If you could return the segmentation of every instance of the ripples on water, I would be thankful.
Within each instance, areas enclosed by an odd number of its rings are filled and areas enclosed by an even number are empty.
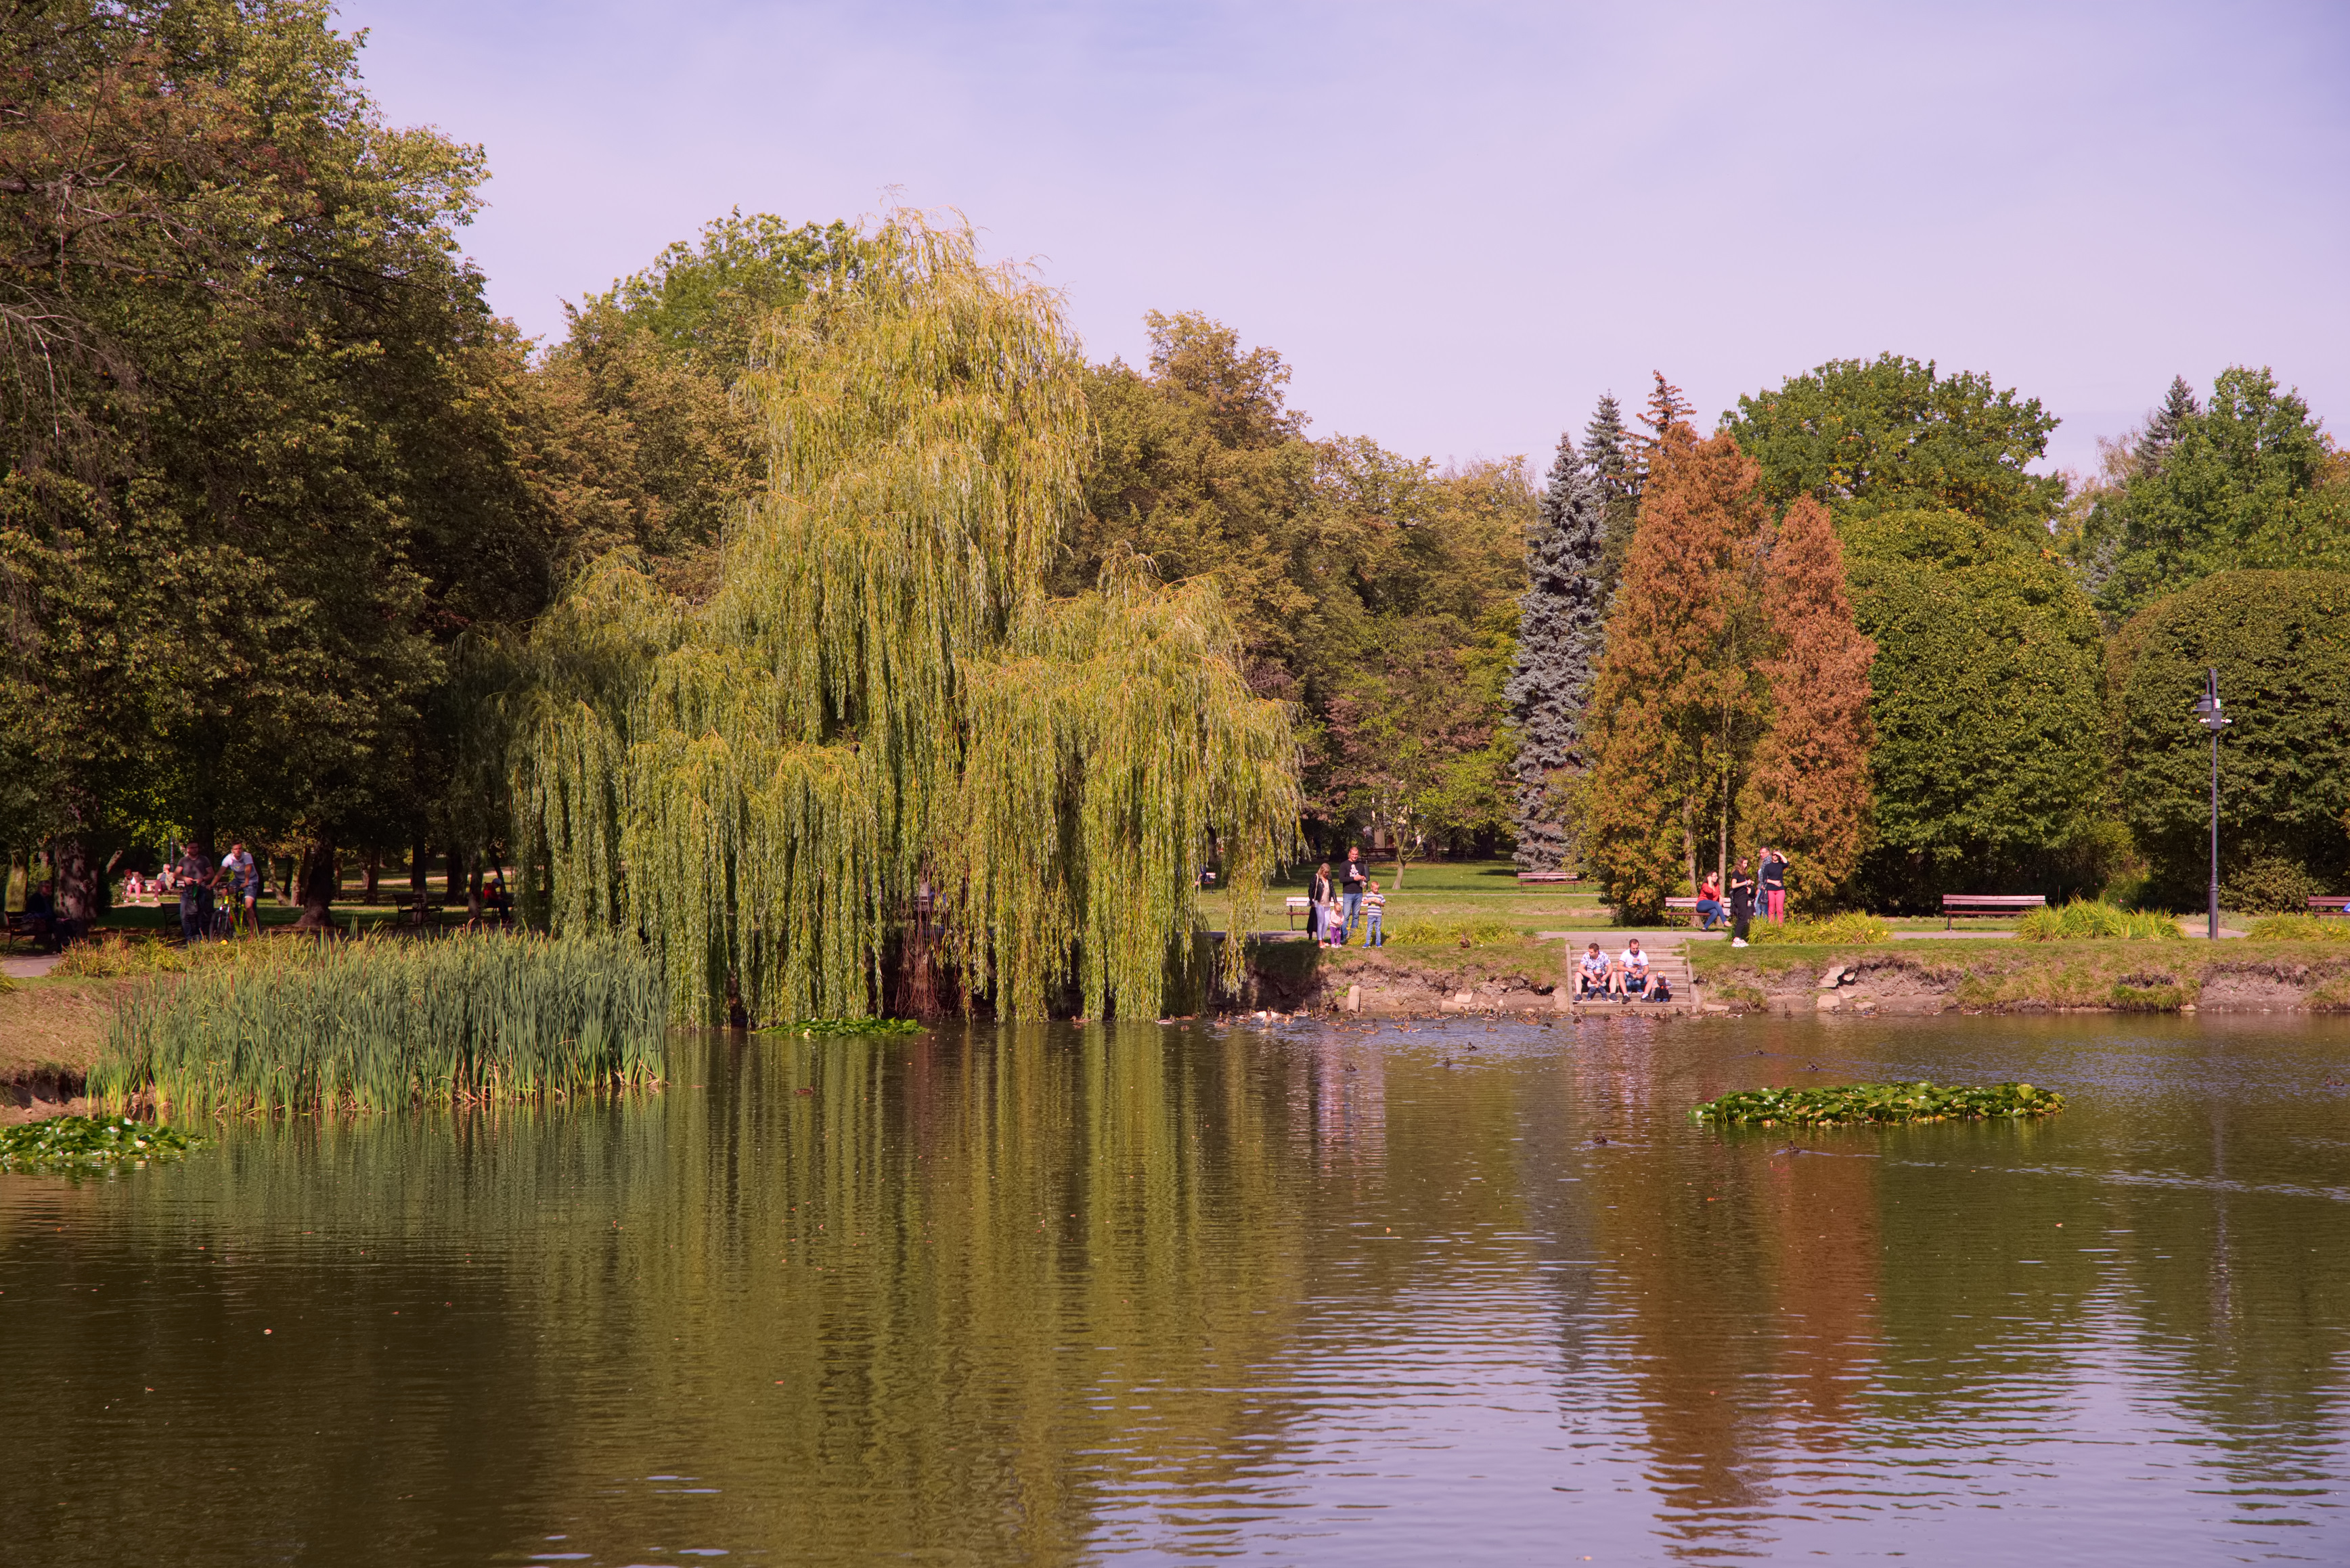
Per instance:
[[[1053,1563],[1157,1557],[1359,1564],[1907,1556],[1924,1562],[2350,1561],[2343,1502],[2350,1279],[2350,1031],[2327,1022],[2071,1019],[975,1030],[894,1042],[692,1043],[672,1089],[635,1104],[243,1128],[189,1163],[90,1183],[0,1175],[0,1342],[8,1347],[0,1558],[12,1563]],[[2055,1085],[2072,1107],[2044,1125],[1724,1135],[1688,1124],[1690,1103],[1737,1086],[1908,1076]]]

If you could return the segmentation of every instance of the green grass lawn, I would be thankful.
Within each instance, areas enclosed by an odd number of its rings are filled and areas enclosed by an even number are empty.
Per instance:
[[[1388,895],[1388,920],[1391,925],[1409,919],[1450,922],[1495,920],[1523,932],[1588,929],[1608,925],[1609,917],[1596,892],[1554,884],[1522,887],[1509,861],[1453,861],[1410,864],[1399,879],[1393,861],[1367,861],[1370,875]],[[1290,875],[1269,891],[1274,900],[1305,893],[1317,862],[1294,867]],[[1202,893],[1202,906],[1211,927],[1229,929],[1229,896],[1221,889]],[[1276,900],[1258,929],[1278,929],[1286,923]]]

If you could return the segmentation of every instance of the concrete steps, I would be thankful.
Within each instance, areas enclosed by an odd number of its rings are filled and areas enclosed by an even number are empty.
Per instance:
[[[1699,1000],[1681,933],[1639,933],[1642,949],[1649,955],[1651,975],[1669,986],[1673,1000],[1667,1003],[1607,1001],[1576,1003],[1572,1001],[1576,961],[1589,942],[1596,940],[1610,957],[1620,953],[1628,933],[1618,931],[1540,933],[1544,938],[1564,938],[1561,963],[1561,980],[1555,996],[1559,1011],[1592,1014],[1674,1014],[1698,1012]]]

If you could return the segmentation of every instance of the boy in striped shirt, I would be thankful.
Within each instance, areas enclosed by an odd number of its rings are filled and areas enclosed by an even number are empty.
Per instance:
[[[1382,921],[1386,899],[1378,881],[1372,880],[1367,883],[1367,891],[1361,899],[1360,910],[1366,920],[1365,945],[1370,947],[1384,946]]]

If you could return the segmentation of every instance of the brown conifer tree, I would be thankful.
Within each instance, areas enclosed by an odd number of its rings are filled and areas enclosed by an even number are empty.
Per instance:
[[[1751,664],[1766,641],[1757,589],[1771,518],[1757,495],[1758,468],[1726,434],[1700,442],[1686,422],[1674,421],[1658,438],[1593,699],[1596,762],[1583,805],[1590,851],[1606,898],[1632,919],[1654,919],[1665,898],[1693,878],[1701,844],[1725,854],[1742,762],[1760,734],[1765,706],[1761,681]]]
[[[1795,502],[1780,525],[1768,562],[1765,603],[1776,652],[1758,667],[1770,686],[1771,724],[1757,744],[1740,805],[1742,841],[1776,846],[1789,855],[1788,881],[1793,905],[1813,910],[1832,907],[1867,845],[1872,805],[1866,759],[1873,742],[1870,675],[1876,645],[1855,626],[1838,540],[1827,510],[1807,494]]]

